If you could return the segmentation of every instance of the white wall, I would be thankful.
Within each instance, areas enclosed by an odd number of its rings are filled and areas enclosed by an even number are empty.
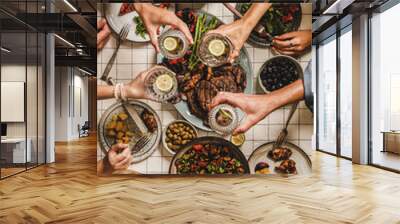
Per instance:
[[[79,138],[78,125],[83,125],[88,119],[88,78],[83,76],[84,74],[72,67],[56,67],[55,73],[56,75],[55,80],[55,126],[55,141],[67,141]],[[78,104],[81,105],[81,113],[80,113]],[[80,91],[80,104],[79,102],[79,89]]]
[[[26,69],[24,64],[24,66],[20,65],[2,65],[1,68],[1,81],[18,81],[25,82],[25,73],[26,73],[25,69]],[[25,137],[25,123],[23,122],[10,122],[12,123],[7,123],[7,137]],[[6,110],[6,108],[1,108],[1,110]]]
[[[32,66],[27,66],[19,64],[3,64],[1,67],[1,81],[8,82],[25,82],[27,94],[26,101],[26,108],[21,109],[26,109],[27,119],[25,122],[7,122],[7,138],[25,138],[25,134],[29,140],[30,138],[33,162],[36,162],[37,154],[36,154],[39,149],[39,162],[42,163],[44,162],[44,128],[44,114],[43,116],[44,102],[43,75],[40,67]],[[1,108],[3,111],[9,108]],[[7,111],[11,113],[13,111]]]

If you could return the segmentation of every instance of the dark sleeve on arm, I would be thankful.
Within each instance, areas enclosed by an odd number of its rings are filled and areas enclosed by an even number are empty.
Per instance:
[[[312,89],[312,76],[311,61],[310,61],[307,66],[304,72],[303,82],[304,88],[304,98],[306,106],[308,107],[311,112],[313,112],[314,97]]]

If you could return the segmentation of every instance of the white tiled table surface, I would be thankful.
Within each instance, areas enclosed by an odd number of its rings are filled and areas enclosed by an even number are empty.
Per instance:
[[[134,43],[126,41],[122,43],[116,59],[111,71],[110,75],[117,82],[127,83],[142,71],[150,68],[156,64],[156,53],[150,43]],[[275,140],[283,126],[290,109],[287,105],[286,107],[276,110],[252,128],[246,134],[246,142],[240,148],[247,158],[252,152],[256,148],[263,143]],[[303,102],[301,102],[290,123],[288,129],[288,140],[293,143],[299,146],[309,154],[311,151],[311,140],[313,132],[313,118],[312,113],[308,110]],[[147,159],[139,163],[131,165],[130,169],[145,174],[167,174],[172,156],[164,149],[161,143],[153,154]],[[175,6],[177,10],[187,7],[206,11],[216,16],[224,22],[230,24],[233,20],[233,15],[220,3],[180,3]],[[258,86],[256,76],[262,64],[273,55],[269,48],[256,48],[246,43],[245,45],[250,57],[250,61],[253,67],[253,86],[254,93],[261,93]],[[170,122],[177,119],[183,119],[178,113],[173,105],[157,103],[145,100],[158,114],[163,124],[163,128]],[[102,50],[98,52],[97,59],[98,85],[106,85],[99,78],[103,72],[114,50],[116,43],[114,35],[107,43]],[[300,30],[307,30],[311,29],[311,4],[305,2],[302,6],[303,15]],[[115,103],[114,99],[98,101],[98,120],[102,114],[111,104]],[[297,59],[304,69],[311,57],[310,52]],[[102,18],[102,5],[98,3],[98,19]],[[199,131],[199,136],[216,135],[213,133]],[[102,159],[104,155],[98,147],[97,154],[98,160]]]

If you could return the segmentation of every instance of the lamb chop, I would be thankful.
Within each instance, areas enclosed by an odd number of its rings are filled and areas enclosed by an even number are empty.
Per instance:
[[[186,92],[195,88],[200,80],[201,78],[201,74],[194,74],[196,75],[192,75],[189,80],[184,83],[183,86],[183,91]]]
[[[202,110],[208,113],[209,111],[209,107],[213,98],[217,95],[218,91],[218,90],[211,82],[204,80],[203,80],[199,82],[196,88],[196,92],[197,98],[200,108],[204,109]]]
[[[186,91],[186,96],[189,109],[192,114],[202,119],[206,118],[207,114],[199,105],[199,103],[198,103],[195,89],[193,89],[187,92]]]
[[[241,66],[235,66],[234,65],[232,74],[234,74],[234,79],[237,84],[238,84],[238,88],[240,92],[243,92],[246,87],[247,83],[246,82],[246,74],[244,70]]]
[[[276,148],[268,152],[268,157],[274,161],[277,162],[277,161],[286,160],[292,155],[292,151],[290,149],[282,147],[278,147],[280,148]]]
[[[238,65],[226,65],[216,68],[214,71],[214,76],[217,77],[223,76],[224,77],[231,77],[234,82],[236,83],[238,92],[243,92],[246,87],[246,74],[242,67]]]
[[[235,82],[231,76],[218,76],[220,77],[215,77],[210,80],[211,83],[217,88],[218,92],[224,91],[225,92],[231,92],[235,93],[238,92],[237,84]]]
[[[297,173],[296,166],[296,162],[293,160],[289,159],[287,160],[283,160],[279,166],[277,167],[275,167],[275,171],[280,173],[289,174],[295,174]]]

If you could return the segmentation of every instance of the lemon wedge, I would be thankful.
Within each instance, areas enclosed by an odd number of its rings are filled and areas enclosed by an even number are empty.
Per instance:
[[[162,74],[156,78],[155,84],[157,88],[161,91],[165,92],[169,92],[172,89],[173,85],[173,80],[171,76],[167,74]]]
[[[239,146],[243,145],[243,144],[245,140],[245,135],[242,133],[234,135],[231,136],[231,141],[234,145]]]
[[[178,47],[178,43],[176,39],[177,38],[171,37],[166,37],[163,42],[163,44],[164,48],[168,51],[173,51]]]
[[[217,57],[223,55],[225,51],[225,45],[223,41],[219,39],[213,39],[215,40],[211,40],[208,46],[208,49],[211,54]]]

